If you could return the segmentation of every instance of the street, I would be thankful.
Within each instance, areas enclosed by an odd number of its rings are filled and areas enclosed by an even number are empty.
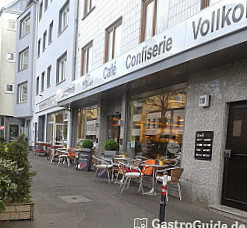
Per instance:
[[[76,171],[74,167],[68,167],[64,164],[57,168],[56,163],[48,164],[46,158],[37,156],[31,153],[29,157],[33,168],[37,173],[33,180],[32,195],[35,202],[35,210],[34,221],[24,221],[1,223],[0,227],[5,228],[45,228],[50,227],[67,228],[96,228],[100,227],[105,228],[130,228],[134,227],[134,218],[148,218],[148,227],[152,227],[152,220],[158,218],[159,210],[160,194],[154,197],[138,194],[137,190],[138,188],[137,184],[131,184],[130,189],[126,189],[121,196],[119,185],[115,184],[108,184],[106,179],[101,179],[93,182],[94,172],[86,172]],[[191,222],[198,220],[209,224],[212,219],[215,222],[219,221],[230,225],[234,223],[235,221],[221,216],[215,213],[210,212],[206,209],[190,203],[182,201],[170,196],[166,209],[166,217],[167,221]]]

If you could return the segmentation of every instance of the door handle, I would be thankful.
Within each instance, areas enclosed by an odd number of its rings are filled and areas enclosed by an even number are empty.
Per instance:
[[[228,149],[225,149],[224,154],[224,158],[226,159],[230,159],[231,158],[232,150]]]

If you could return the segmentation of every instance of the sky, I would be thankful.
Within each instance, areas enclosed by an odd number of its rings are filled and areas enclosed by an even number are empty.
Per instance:
[[[12,0],[0,0],[0,9],[4,6],[14,1]]]

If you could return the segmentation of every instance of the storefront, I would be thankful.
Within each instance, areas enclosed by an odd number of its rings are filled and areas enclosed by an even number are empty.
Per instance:
[[[209,23],[215,12],[215,8],[210,8],[146,42],[140,44],[134,49],[114,60],[117,73],[110,78],[104,79],[100,78],[105,68],[110,66],[112,62],[104,64],[85,78],[81,78],[75,81],[73,87],[57,94],[60,105],[65,107],[69,104],[78,103],[92,100],[98,102],[99,143],[98,152],[102,153],[102,146],[107,138],[111,137],[119,141],[120,151],[128,151],[129,157],[141,154],[155,158],[160,155],[172,156],[167,149],[168,143],[173,143],[179,146],[182,153],[182,167],[184,168],[182,188],[184,198],[196,203],[200,203],[216,210],[222,210],[221,205],[229,206],[247,211],[247,200],[246,196],[247,188],[247,160],[246,130],[245,123],[246,119],[247,95],[246,91],[247,85],[247,57],[246,26],[246,4],[229,4],[234,14],[230,24],[209,32]],[[166,47],[169,46],[167,52],[154,56],[150,59],[145,59],[145,50],[155,50],[166,34]],[[225,1],[221,1],[216,9],[224,9]],[[196,35],[195,26],[199,22],[197,33]],[[180,36],[173,36],[179,32]],[[206,33],[204,28],[208,28]]]

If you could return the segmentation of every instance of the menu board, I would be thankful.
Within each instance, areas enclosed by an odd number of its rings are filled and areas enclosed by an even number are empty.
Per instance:
[[[196,133],[195,150],[195,159],[200,160],[211,160],[212,158],[212,152],[213,142],[214,132],[212,131],[199,131],[197,132]]]

